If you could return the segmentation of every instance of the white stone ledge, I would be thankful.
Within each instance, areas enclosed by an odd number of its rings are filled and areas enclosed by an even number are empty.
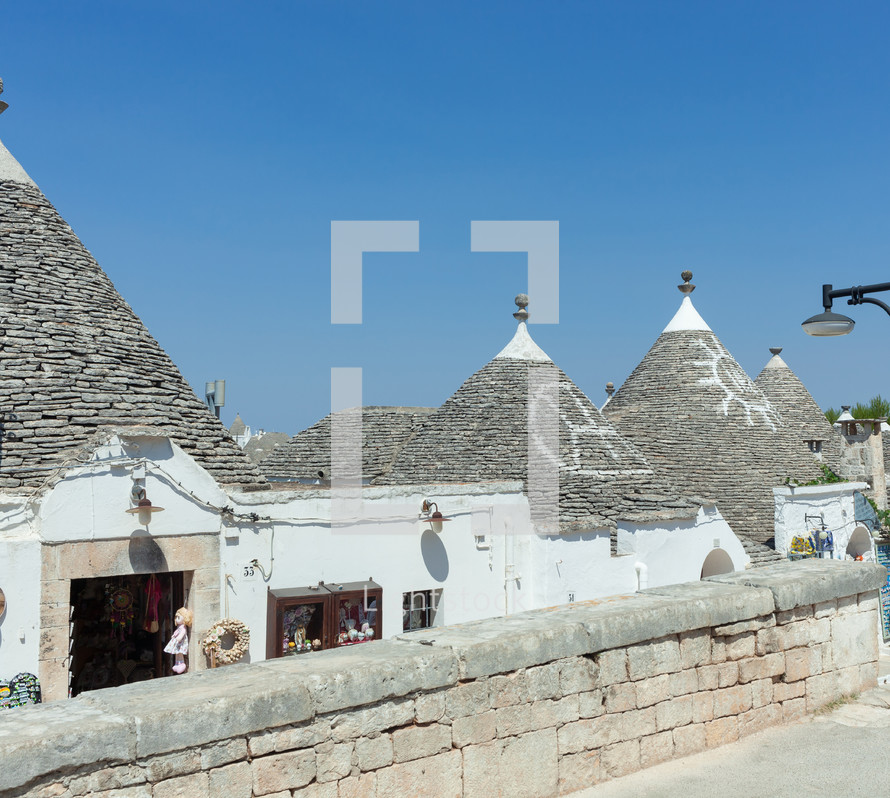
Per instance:
[[[887,570],[879,564],[821,559],[809,559],[797,562],[781,562],[743,572],[738,572],[707,578],[707,582],[769,589],[772,593],[776,612],[878,589],[887,581]]]

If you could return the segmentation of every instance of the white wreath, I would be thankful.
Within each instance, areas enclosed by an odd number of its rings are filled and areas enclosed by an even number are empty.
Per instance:
[[[245,623],[235,619],[225,618],[214,624],[205,636],[202,642],[203,649],[207,655],[212,657],[216,664],[225,665],[237,662],[248,652],[249,647],[250,633],[249,629]],[[229,650],[221,647],[221,637],[229,632],[234,638],[234,645]]]

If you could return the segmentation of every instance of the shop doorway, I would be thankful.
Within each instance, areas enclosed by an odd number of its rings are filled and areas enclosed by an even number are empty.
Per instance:
[[[173,618],[176,611],[184,603],[183,572],[173,572],[71,580],[71,650],[69,680],[69,695],[73,697],[82,692],[172,675],[173,657],[163,654],[163,648],[174,632]]]

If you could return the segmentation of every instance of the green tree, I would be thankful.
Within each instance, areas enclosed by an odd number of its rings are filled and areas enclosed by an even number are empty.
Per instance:
[[[825,416],[829,423],[833,425],[836,422],[840,415],[840,411],[834,408],[829,408],[824,411]]]
[[[854,418],[883,418],[890,417],[890,401],[885,400],[879,393],[866,404],[857,403],[851,411]]]

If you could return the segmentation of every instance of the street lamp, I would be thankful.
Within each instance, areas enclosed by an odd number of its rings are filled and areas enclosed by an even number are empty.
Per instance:
[[[831,311],[833,300],[840,297],[849,297],[847,304],[854,305],[867,303],[877,305],[882,308],[890,315],[890,306],[879,300],[867,297],[864,294],[886,291],[890,290],[890,282],[863,286],[858,286],[842,289],[835,289],[829,284],[824,284],[822,288],[824,312],[809,318],[802,323],[802,328],[808,335],[821,337],[846,335],[852,331],[855,324],[854,320],[846,316]]]

